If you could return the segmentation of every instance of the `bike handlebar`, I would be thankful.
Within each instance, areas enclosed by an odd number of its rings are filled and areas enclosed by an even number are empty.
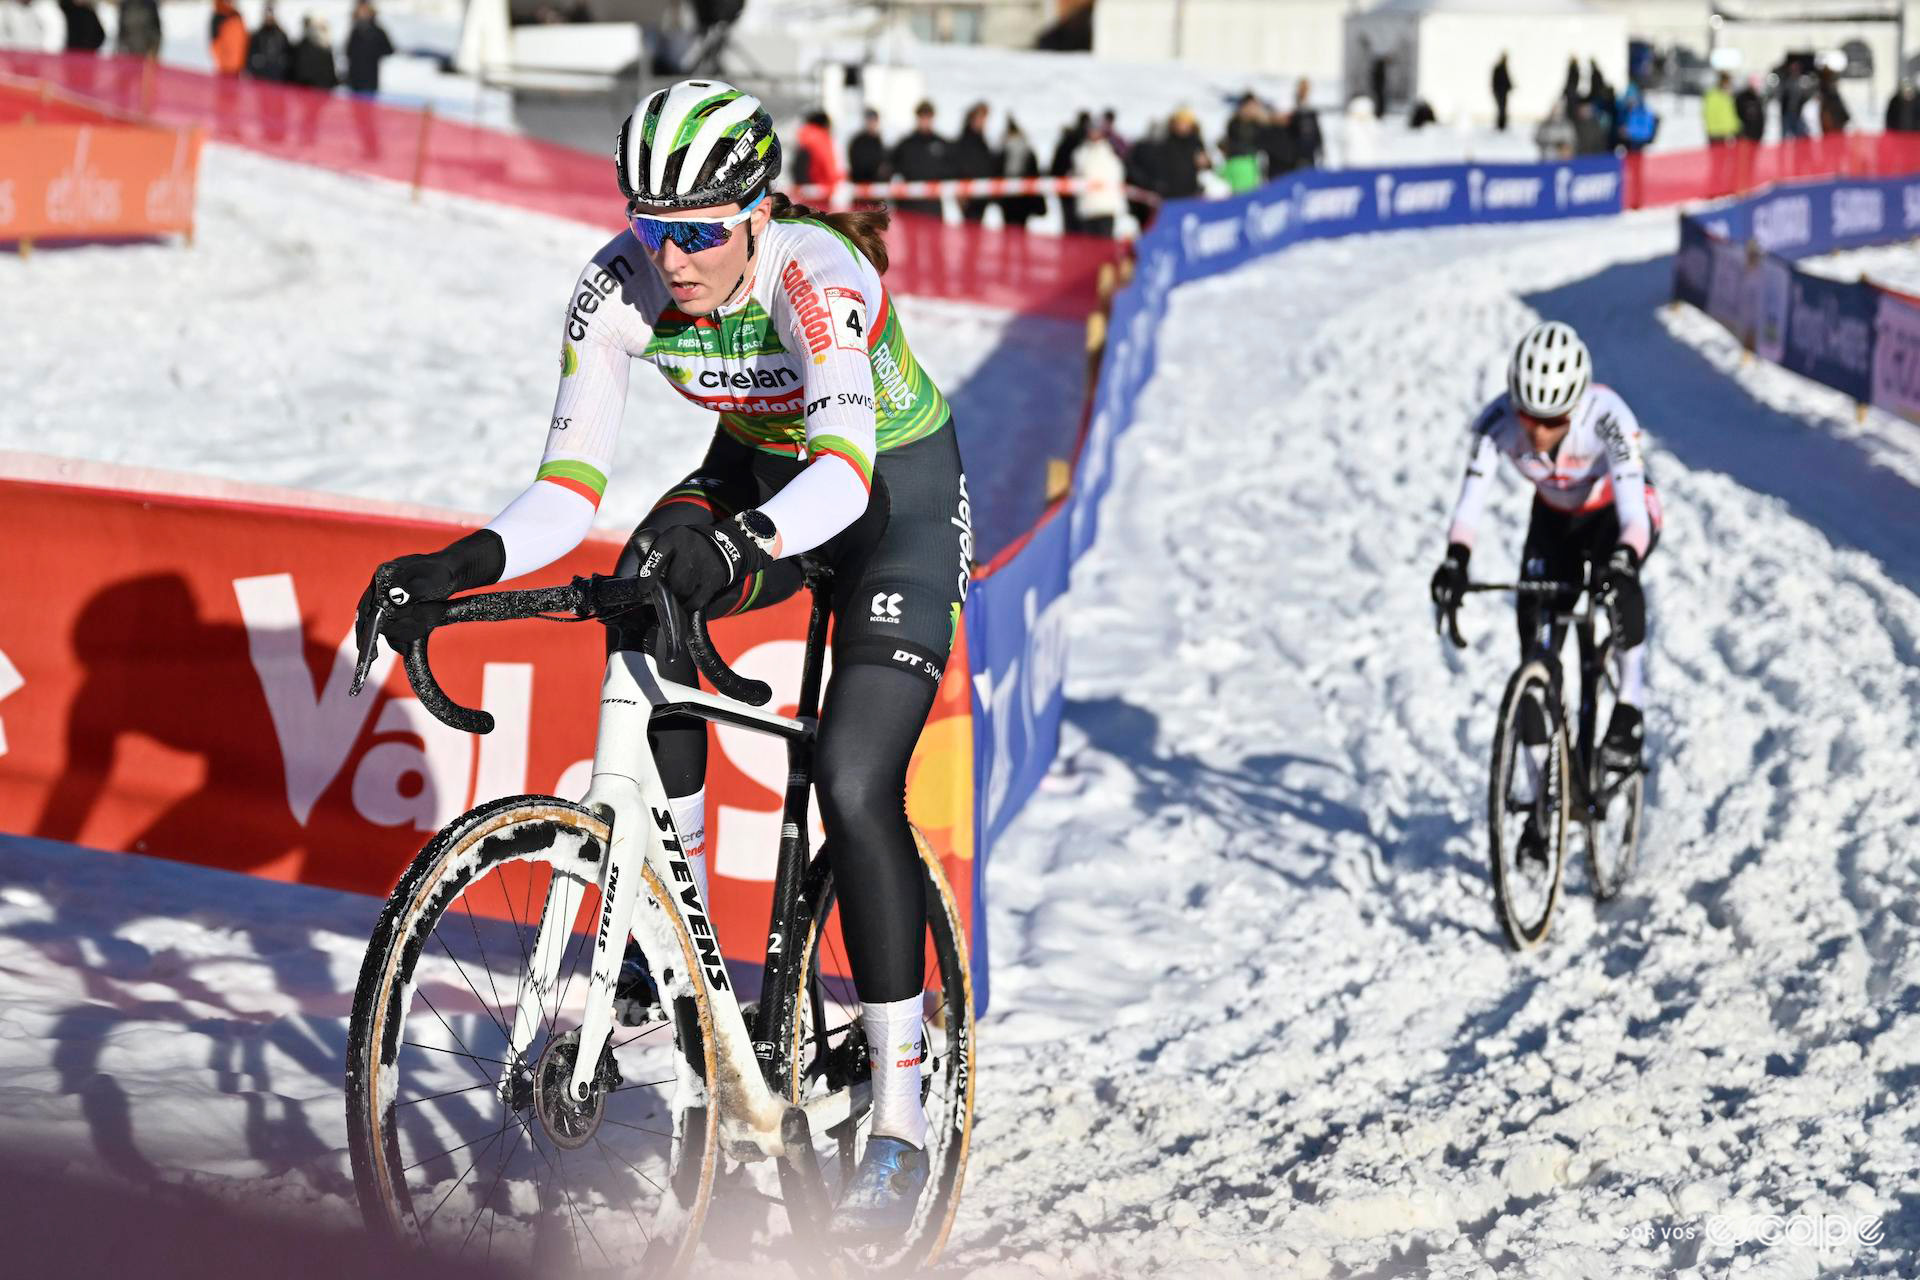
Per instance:
[[[1576,584],[1542,580],[1526,580],[1512,583],[1467,583],[1462,588],[1462,594],[1497,592],[1511,592],[1523,596],[1552,596],[1572,593],[1576,594],[1584,588]],[[1458,601],[1450,608],[1438,608],[1436,626],[1458,650],[1468,648],[1468,643],[1459,629],[1457,619]]]
[[[698,668],[722,696],[757,707],[770,701],[772,691],[766,683],[744,677],[728,667],[712,643],[704,613],[696,611],[687,620],[684,638],[679,624],[683,611],[658,579],[610,578],[595,574],[562,586],[470,594],[439,603],[439,616],[431,621],[426,633],[410,642],[403,657],[409,684],[425,709],[444,723],[468,733],[491,733],[495,719],[487,712],[463,706],[446,693],[433,674],[427,647],[432,631],[438,627],[462,622],[511,620],[570,613],[577,619],[605,620],[636,608],[648,608],[659,622],[667,657],[677,653],[683,643]],[[376,652],[385,607],[376,607],[371,635],[360,638],[360,653],[349,695],[359,694]]]

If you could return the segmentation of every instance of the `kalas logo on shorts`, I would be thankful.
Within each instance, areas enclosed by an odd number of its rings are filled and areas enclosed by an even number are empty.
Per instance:
[[[782,273],[781,282],[786,291],[788,300],[802,329],[812,361],[817,364],[822,363],[832,342],[832,319],[819,292],[796,262],[790,261]]]

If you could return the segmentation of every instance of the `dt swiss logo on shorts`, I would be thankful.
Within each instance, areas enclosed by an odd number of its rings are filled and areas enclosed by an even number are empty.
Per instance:
[[[797,263],[790,261],[782,274],[781,281],[796,319],[802,330],[810,357],[815,364],[824,363],[825,356],[832,343],[832,317],[818,290]]]

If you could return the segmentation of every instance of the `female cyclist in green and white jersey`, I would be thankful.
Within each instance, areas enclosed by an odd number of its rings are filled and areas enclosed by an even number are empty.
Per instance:
[[[488,525],[439,552],[395,560],[388,638],[403,643],[420,628],[405,606],[526,574],[566,554],[587,534],[609,479],[631,360],[652,362],[686,398],[720,415],[704,462],[665,494],[632,537],[618,571],[661,576],[684,606],[718,616],[781,600],[801,585],[797,556],[808,552],[833,566],[833,675],[824,697],[816,770],[819,798],[874,1075],[874,1124],[860,1168],[840,1204],[841,1231],[903,1230],[928,1174],[920,1093],[923,888],[904,805],[906,770],[955,637],[969,582],[972,548],[969,501],[947,402],[914,359],[885,288],[885,213],[814,215],[768,192],[781,164],[771,118],[756,99],[715,81],[685,81],[646,97],[622,129],[615,158],[631,224],[584,268],[565,308],[557,398],[536,480]],[[657,720],[652,740],[683,840],[704,880],[705,723]],[[691,684],[695,671],[686,658],[668,676]],[[614,644],[638,649],[644,637],[614,634]]]

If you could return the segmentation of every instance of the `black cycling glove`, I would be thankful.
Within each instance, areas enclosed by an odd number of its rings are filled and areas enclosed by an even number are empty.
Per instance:
[[[1445,558],[1431,579],[1430,592],[1432,601],[1441,611],[1450,611],[1458,607],[1463,597],[1468,580],[1467,567],[1471,552],[1465,544],[1453,543],[1448,546]]]
[[[673,525],[658,532],[638,574],[643,578],[662,578],[676,599],[690,612],[706,610],[732,585],[771,565],[772,522],[759,511],[751,511],[714,526]]]
[[[1646,620],[1644,595],[1639,578],[1639,558],[1632,548],[1623,544],[1615,548],[1602,573],[1600,581],[1602,593],[1608,598],[1608,604],[1619,645],[1627,650],[1645,642]]]
[[[402,556],[379,565],[357,606],[356,637],[362,652],[368,652],[373,637],[376,600],[385,608],[379,630],[397,653],[429,631],[444,615],[443,603],[455,593],[499,582],[505,566],[505,547],[498,534],[488,528],[464,536],[439,552]]]

